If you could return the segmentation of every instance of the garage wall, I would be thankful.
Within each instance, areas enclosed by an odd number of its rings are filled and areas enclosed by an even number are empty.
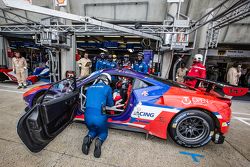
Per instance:
[[[104,0],[106,1],[100,0],[70,0],[71,9],[72,13],[80,15],[85,16],[85,13],[89,15],[90,16],[94,16],[98,18],[103,18],[105,17],[110,20],[114,20],[137,21],[137,20],[144,21],[157,21],[162,22],[165,16],[166,8],[166,0]],[[99,4],[101,3],[105,3],[109,5],[101,6],[94,6],[94,4]],[[115,11],[114,6],[116,6],[116,12],[113,11]],[[86,7],[83,6],[88,6]]]

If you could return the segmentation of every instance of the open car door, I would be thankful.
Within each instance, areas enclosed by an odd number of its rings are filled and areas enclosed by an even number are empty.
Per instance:
[[[74,117],[74,111],[76,107],[79,96],[79,92],[76,88],[76,83],[75,78],[70,78],[58,82],[53,84],[49,89],[44,95],[42,100],[20,118],[17,127],[17,132],[19,136],[23,142],[28,148],[32,152],[38,152],[40,151],[61,132],[71,123]],[[45,100],[46,94],[53,94],[53,98],[49,100]]]

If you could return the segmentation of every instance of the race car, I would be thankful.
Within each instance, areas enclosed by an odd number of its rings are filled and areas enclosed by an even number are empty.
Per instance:
[[[13,82],[17,82],[17,78],[15,72],[14,74],[13,69],[1,68],[0,69],[0,82],[9,81]],[[38,77],[34,75],[30,75],[32,76],[28,76],[26,79],[27,84],[28,82],[28,85],[31,85],[38,81]]]
[[[88,87],[95,83],[96,78],[102,73],[109,73],[112,77],[112,81],[111,85],[114,94],[115,106],[106,108],[103,113],[109,115],[108,121],[109,127],[125,130],[139,132],[165,139],[169,136],[178,144],[182,146],[191,148],[200,147],[208,144],[211,140],[218,144],[223,143],[224,139],[224,135],[228,132],[231,116],[231,100],[224,97],[213,91],[217,83],[208,82],[208,86],[206,89],[197,87],[193,88],[187,86],[173,81],[167,80],[154,76],[139,73],[126,69],[110,69],[106,70],[96,71],[86,78],[81,79],[68,78],[55,83],[36,87],[24,93],[23,97],[27,105],[26,112],[20,119],[18,123],[17,130],[19,136],[25,145],[33,152],[39,152],[48,144],[71,123],[75,120],[84,122],[84,114],[86,97],[85,94]],[[237,92],[241,95],[246,93],[249,89],[220,85],[224,88],[224,92],[228,95],[232,94],[237,96]],[[203,81],[198,79],[196,86]]]

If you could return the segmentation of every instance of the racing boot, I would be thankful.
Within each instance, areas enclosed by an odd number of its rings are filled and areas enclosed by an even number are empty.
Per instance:
[[[83,141],[82,150],[83,154],[88,155],[90,146],[92,142],[93,139],[89,136],[88,135],[84,137]]]
[[[96,158],[100,158],[101,154],[101,147],[103,142],[98,138],[97,138],[95,142],[94,156]]]

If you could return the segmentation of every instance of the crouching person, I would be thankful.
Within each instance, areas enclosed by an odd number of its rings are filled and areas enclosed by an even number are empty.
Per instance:
[[[99,158],[101,155],[101,148],[102,144],[106,139],[108,135],[107,117],[108,116],[102,113],[103,109],[106,106],[112,107],[114,104],[112,96],[112,90],[110,86],[109,86],[111,82],[111,76],[106,73],[102,73],[96,80],[93,85],[88,88],[86,94],[86,100],[85,121],[86,125],[89,131],[87,135],[85,136],[83,140],[82,151],[84,154],[88,155],[90,146],[94,138],[96,138],[95,143],[94,157]]]

